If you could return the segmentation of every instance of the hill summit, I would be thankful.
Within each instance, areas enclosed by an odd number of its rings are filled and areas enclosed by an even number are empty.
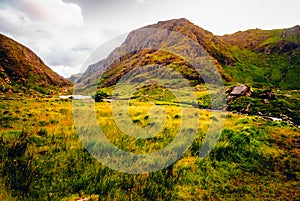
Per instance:
[[[93,86],[98,85],[100,88],[112,86],[123,76],[132,69],[143,65],[150,64],[171,65],[180,72],[182,72],[184,77],[192,80],[194,84],[198,83],[199,76],[197,77],[187,62],[173,55],[160,51],[167,46],[171,46],[186,52],[192,51],[190,47],[184,41],[176,40],[169,42],[161,41],[159,31],[143,35],[137,33],[147,29],[168,30],[170,33],[175,32],[189,38],[202,47],[208,54],[217,67],[225,83],[241,83],[256,87],[271,87],[287,89],[299,89],[300,81],[297,77],[300,72],[300,31],[299,26],[286,29],[268,30],[255,29],[229,34],[222,36],[218,36],[194,24],[186,19],[183,18],[163,21],[130,32],[125,41],[106,58],[88,67],[85,73],[77,80],[76,85],[79,91],[87,91]],[[105,72],[100,81],[98,75],[103,73],[101,70]],[[140,49],[140,51],[131,51],[134,49]],[[116,59],[119,54],[123,54],[122,56]],[[152,51],[148,47],[155,47]]]

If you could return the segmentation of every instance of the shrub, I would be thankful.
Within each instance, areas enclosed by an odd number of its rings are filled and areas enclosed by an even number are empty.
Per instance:
[[[180,116],[181,115],[177,114],[173,117],[176,119],[180,118]]]
[[[40,136],[47,136],[47,134],[48,134],[46,129],[45,128],[41,128],[38,132],[37,134]]]
[[[98,102],[102,102],[104,98],[106,98],[108,96],[107,93],[106,93],[102,91],[97,91],[95,95],[95,101]]]

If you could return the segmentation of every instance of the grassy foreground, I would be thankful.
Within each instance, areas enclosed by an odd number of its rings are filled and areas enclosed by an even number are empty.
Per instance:
[[[90,198],[90,200],[296,200],[300,198],[299,187],[300,129],[283,122],[278,123],[267,121],[255,116],[244,116],[227,113],[225,127],[217,145],[209,155],[203,159],[198,157],[199,151],[209,124],[214,118],[209,111],[200,111],[199,128],[197,135],[192,145],[182,158],[171,166],[158,172],[139,175],[133,175],[117,172],[102,165],[85,150],[74,127],[72,112],[72,104],[71,100],[49,99],[16,99],[12,100],[0,100],[0,145],[0,200],[76,200],[80,198]],[[173,137],[181,116],[179,107],[175,105],[166,106],[168,121],[157,141],[148,141],[144,143],[137,141],[131,142],[116,129],[111,113],[111,103],[96,103],[99,124],[103,126],[108,138],[119,147],[140,153],[151,151],[164,147]],[[131,105],[130,109],[133,122],[140,126],[148,125],[147,105],[135,105]]]

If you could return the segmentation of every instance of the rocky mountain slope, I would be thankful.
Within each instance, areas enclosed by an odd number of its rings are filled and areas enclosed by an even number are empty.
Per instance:
[[[26,47],[11,39],[1,34],[0,35],[0,93],[15,93],[34,94],[39,93],[46,94],[50,94],[63,93],[67,91],[71,88],[73,84],[69,81],[60,76],[56,73],[51,70],[36,54]]]
[[[202,82],[201,75],[194,70],[189,62],[183,57],[196,57],[200,55],[213,63],[221,73],[221,76],[225,75],[222,68],[221,63],[228,64],[232,63],[231,55],[222,40],[215,36],[211,33],[194,25],[186,19],[180,19],[163,22],[138,29],[131,32],[121,46],[117,48],[105,59],[88,67],[85,73],[77,81],[76,85],[77,89],[82,89],[83,91],[99,84],[99,75],[104,73],[100,82],[100,87],[107,87],[115,84],[120,78],[131,70],[146,65],[160,65],[167,66],[181,73],[186,78],[190,80],[192,85],[198,84]],[[229,82],[230,78],[224,76],[223,78]]]
[[[239,32],[230,35],[218,36],[197,26],[185,19],[176,19],[167,21],[159,22],[131,32],[121,46],[117,48],[105,59],[88,67],[86,71],[77,81],[76,86],[82,91],[88,90],[91,86],[107,87],[113,85],[124,75],[132,69],[144,65],[149,64],[170,65],[188,79],[192,80],[193,84],[201,83],[201,75],[196,75],[187,61],[177,56],[162,50],[167,47],[175,48],[188,54],[192,54],[192,47],[181,39],[165,42],[161,38],[161,33],[152,29],[173,31],[187,37],[203,48],[207,52],[210,59],[217,67],[225,83],[244,83],[256,87],[277,87],[287,89],[299,89],[300,83],[298,77],[300,69],[300,63],[299,52],[300,42],[299,38],[300,34],[299,25],[289,29],[271,30],[267,31],[258,29]],[[147,30],[154,33],[142,35],[138,33],[143,30]],[[101,80],[99,80],[99,74],[104,73]],[[166,40],[169,40],[172,34],[170,34]],[[136,49],[140,51],[132,51]]]
[[[81,77],[82,73],[79,73],[71,75],[69,78],[66,78],[73,83],[75,83],[77,80],[78,79]]]

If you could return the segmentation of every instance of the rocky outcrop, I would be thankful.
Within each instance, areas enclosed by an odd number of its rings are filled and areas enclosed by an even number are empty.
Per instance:
[[[249,86],[241,84],[242,85],[239,85],[233,88],[230,94],[232,96],[246,96],[250,97],[252,93],[252,92]]]
[[[227,100],[229,101],[241,96],[245,96],[250,97],[252,95],[252,91],[250,87],[246,85],[242,84],[239,85],[234,87],[233,87],[225,92],[228,94]]]

